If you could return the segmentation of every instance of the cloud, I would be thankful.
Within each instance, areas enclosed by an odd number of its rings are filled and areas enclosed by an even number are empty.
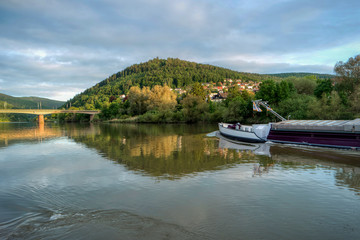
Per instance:
[[[272,1],[228,0],[221,1],[209,0],[187,0],[181,1],[147,0],[120,1],[116,0],[96,1],[51,1],[41,0],[30,3],[17,0],[9,0],[0,2],[0,76],[2,80],[2,91],[20,96],[29,95],[36,95],[44,97],[60,97],[64,100],[76,91],[80,92],[128,66],[157,57],[165,58],[172,57],[206,63],[212,63],[237,70],[262,73],[296,71],[308,71],[332,73],[332,66],[339,60],[343,61],[359,52],[360,33],[357,29],[360,23],[358,15],[360,1],[344,1],[276,0]],[[47,88],[38,83],[49,83],[53,88]],[[29,92],[28,85],[38,87]]]
[[[235,69],[241,72],[246,72],[266,74],[278,73],[289,72],[299,72],[320,73],[332,73],[333,66],[319,65],[311,65],[291,64],[283,62],[275,63],[271,62],[267,63],[263,62],[252,61],[236,60],[237,61],[231,60],[225,60],[221,61],[212,61],[207,63],[218,66],[222,66],[231,69]]]

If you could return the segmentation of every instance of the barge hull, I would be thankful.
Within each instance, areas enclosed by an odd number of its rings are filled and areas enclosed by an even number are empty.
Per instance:
[[[274,142],[283,143],[302,144],[316,146],[330,147],[343,148],[360,149],[360,133],[334,132],[322,132],[302,131],[280,130],[275,130],[271,129],[267,139]]]

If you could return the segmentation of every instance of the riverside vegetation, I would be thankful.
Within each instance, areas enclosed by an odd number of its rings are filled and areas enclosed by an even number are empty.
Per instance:
[[[116,80],[103,82],[71,100],[74,104],[79,103],[81,98],[87,105],[89,99],[110,99],[101,104],[102,113],[99,118],[108,120],[113,119],[126,119],[141,122],[219,122],[223,121],[232,122],[238,121],[250,123],[276,121],[273,116],[265,111],[261,113],[254,114],[252,110],[252,99],[259,99],[267,100],[275,110],[282,115],[291,119],[352,119],[360,116],[360,54],[345,62],[338,62],[334,68],[336,75],[331,78],[324,77],[320,75],[308,75],[296,74],[282,78],[276,76],[246,74],[206,65],[196,64],[174,59],[163,60],[155,59],[147,63],[137,65],[131,69],[141,69],[133,78],[135,83],[127,90],[122,88],[122,93],[126,93],[128,97],[126,101],[112,97],[109,93],[118,89],[114,86],[123,86],[127,79],[131,79],[130,75]],[[256,94],[249,91],[240,91],[237,85],[228,88],[228,98],[221,102],[213,102],[206,98],[210,91],[204,89],[201,83],[210,82],[217,84],[226,78],[239,79],[250,81],[261,81],[260,87]],[[183,87],[188,90],[185,94],[178,95],[169,88]],[[176,79],[181,76],[185,80],[181,81]],[[146,76],[154,76],[154,80],[146,80],[152,78]],[[101,89],[101,84],[106,88]],[[78,107],[84,106],[83,102]],[[184,85],[179,85],[180,81]]]
[[[338,62],[333,69],[337,76],[316,74],[294,73],[266,75],[237,72],[228,69],[169,58],[165,60],[156,58],[145,63],[137,64],[111,76],[68,101],[63,107],[69,107],[73,109],[87,109],[92,110],[99,109],[103,112],[94,120],[105,120],[162,123],[181,122],[235,122],[257,123],[275,121],[274,117],[266,112],[254,114],[252,110],[252,99],[262,99],[268,101],[275,111],[282,115],[291,119],[352,119],[360,116],[360,55],[349,58],[347,62]],[[244,81],[261,82],[259,89],[256,93],[245,90],[241,91],[236,84],[227,88],[227,98],[222,102],[211,102],[208,96],[211,91],[204,88],[203,83],[218,86],[226,79],[240,79]],[[88,116],[77,114],[63,114],[55,117],[65,121],[80,121],[87,120]],[[186,89],[186,93],[178,94],[172,90],[176,88]],[[127,95],[125,99],[119,97],[123,94]]]

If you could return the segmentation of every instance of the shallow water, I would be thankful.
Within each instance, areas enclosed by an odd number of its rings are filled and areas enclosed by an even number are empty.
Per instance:
[[[222,138],[205,136],[216,129],[215,125],[142,125],[120,124],[78,125],[48,125],[39,129],[35,124],[17,124],[0,124],[0,237],[7,239],[360,239],[360,153],[351,151],[271,144],[251,145],[239,145]]]

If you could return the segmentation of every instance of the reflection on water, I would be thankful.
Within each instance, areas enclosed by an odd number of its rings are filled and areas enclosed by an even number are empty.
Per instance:
[[[358,239],[360,235],[360,221],[358,217],[360,210],[360,152],[274,144],[240,144],[220,136],[206,137],[207,133],[215,131],[217,126],[209,125],[70,124],[64,125],[50,124],[40,128],[35,124],[0,124],[0,238],[9,239],[216,239]]]
[[[219,134],[215,135],[219,138],[219,148],[235,149],[239,151],[250,151],[257,155],[264,155],[269,157],[266,162],[260,160],[258,164],[254,164],[254,176],[269,172],[269,170],[275,163],[287,169],[293,169],[298,167],[303,168],[308,168],[313,169],[319,166],[336,170],[335,177],[337,185],[346,186],[355,191],[360,195],[360,152],[358,151],[333,149],[325,148],[302,146],[274,144],[270,143],[254,144],[240,143],[224,137]]]
[[[125,165],[128,169],[138,171],[143,174],[169,179],[175,179],[188,174],[231,167],[241,163],[253,163],[253,176],[260,176],[267,173],[275,163],[287,169],[296,168],[315,168],[320,165],[324,168],[336,169],[336,180],[339,185],[345,185],[360,193],[360,153],[344,150],[272,144],[241,144],[218,135],[217,138],[204,138],[204,133],[210,132],[212,128],[202,127],[199,134],[193,134],[199,126],[179,125],[168,125],[164,127],[156,125],[135,125],[129,124],[124,126],[116,125],[101,125],[93,126],[91,131],[81,131],[77,128],[67,130],[70,137],[76,141],[84,144],[90,148],[96,149],[109,159]]]
[[[33,123],[2,123],[0,126],[0,146],[7,146],[10,144],[25,140],[30,141],[41,141],[46,139],[59,137],[65,134],[55,125],[51,126],[51,125],[46,126],[43,124],[38,125]]]
[[[186,174],[191,174],[203,171],[216,170],[242,162],[246,162],[253,161],[260,158],[253,151],[238,151],[235,149],[230,149],[219,146],[219,140],[203,137],[207,130],[203,125],[204,130],[197,134],[193,133],[199,131],[198,126],[186,125],[168,125],[165,129],[156,125],[133,125],[129,124],[125,126],[115,125],[98,125],[99,131],[93,134],[81,134],[68,131],[69,136],[77,142],[84,144],[90,148],[96,149],[105,156],[112,160],[125,165],[129,169],[138,171],[142,173],[157,177],[171,179],[180,177]]]
[[[360,151],[344,150],[332,149],[312,147],[308,147],[275,145],[276,146],[271,146],[270,151],[273,159],[284,166],[284,168],[293,168],[300,167],[315,168],[320,167],[335,171],[335,180],[338,185],[349,187],[349,189],[356,191],[359,196],[360,194]]]
[[[156,177],[168,179],[175,179],[188,174],[192,174],[204,171],[217,170],[230,167],[240,163],[253,163],[253,176],[265,174],[275,163],[287,168],[315,168],[319,165],[336,169],[336,177],[338,184],[346,185],[360,192],[360,152],[354,151],[289,145],[273,144],[257,144],[241,143],[225,138],[217,132],[212,139],[204,136],[215,129],[213,125],[154,125],[148,124],[144,125],[132,124],[121,125],[111,124],[98,125],[88,124],[69,124],[62,126],[51,124],[41,126],[29,123],[30,124],[0,124],[0,140],[3,146],[24,141],[33,141],[40,142],[44,140],[67,136],[79,143],[84,144],[89,148],[95,149],[107,158],[124,165],[130,170],[138,171],[140,173]]]

